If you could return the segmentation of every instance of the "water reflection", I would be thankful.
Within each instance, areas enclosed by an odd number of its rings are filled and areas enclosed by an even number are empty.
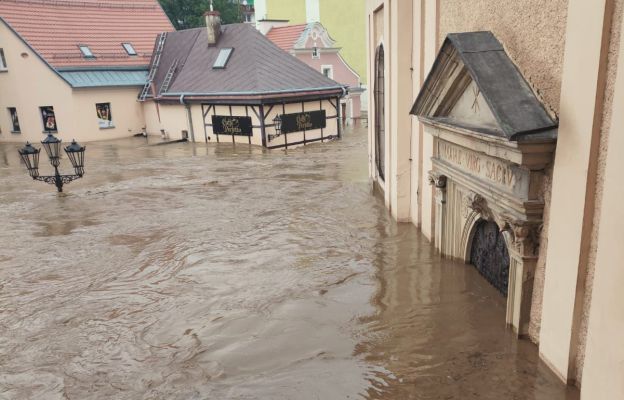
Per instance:
[[[573,399],[538,362],[534,346],[514,340],[501,324],[504,319],[504,301],[472,269],[440,259],[412,226],[393,224],[379,199],[371,195],[366,175],[366,132],[350,130],[343,141],[283,152],[220,143],[152,146],[142,138],[89,144],[86,178],[69,184],[61,197],[52,188],[29,179],[19,162],[14,145],[0,145],[5,167],[0,168],[0,219],[2,223],[0,257],[0,398],[15,399],[411,399]]]

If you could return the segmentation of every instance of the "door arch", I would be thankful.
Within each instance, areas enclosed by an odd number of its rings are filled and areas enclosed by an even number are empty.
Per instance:
[[[508,289],[510,259],[505,238],[498,226],[495,222],[482,220],[476,222],[472,239],[470,257],[470,262],[474,265],[481,275],[499,291],[507,297]]]
[[[384,52],[383,43],[377,48],[375,60],[375,80],[374,84],[375,89],[374,93],[375,111],[375,128],[374,132],[375,136],[375,163],[377,171],[377,175],[383,180],[385,180],[385,96],[384,87],[385,83],[384,68]]]

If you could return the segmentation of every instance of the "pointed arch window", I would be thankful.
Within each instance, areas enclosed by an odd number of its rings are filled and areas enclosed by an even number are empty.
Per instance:
[[[377,175],[383,180],[385,180],[385,98],[384,87],[385,83],[384,68],[384,49],[382,44],[377,49],[376,53],[375,64],[374,100],[375,112],[375,162],[377,170]]]

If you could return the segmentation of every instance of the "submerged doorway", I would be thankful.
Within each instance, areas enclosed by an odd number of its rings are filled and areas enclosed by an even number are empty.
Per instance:
[[[497,224],[491,221],[481,220],[476,223],[471,248],[470,261],[476,268],[482,276],[504,295],[507,296],[508,288],[510,259],[505,239]]]
[[[385,110],[384,105],[385,101],[384,84],[385,86],[384,67],[384,50],[383,45],[380,45],[377,50],[375,65],[375,93],[374,91],[375,109],[375,162],[378,176],[383,180],[385,180],[384,172],[385,170]]]

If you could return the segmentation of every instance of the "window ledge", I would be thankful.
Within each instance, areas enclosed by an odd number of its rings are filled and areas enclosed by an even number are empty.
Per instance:
[[[8,68],[0,68],[0,73],[7,72],[8,72]]]
[[[101,127],[98,129],[102,130],[113,129],[116,127],[114,126],[108,126],[106,127]]]
[[[58,130],[56,131],[42,131],[43,134],[58,134]]]
[[[10,131],[11,134],[21,134],[21,131]]]

